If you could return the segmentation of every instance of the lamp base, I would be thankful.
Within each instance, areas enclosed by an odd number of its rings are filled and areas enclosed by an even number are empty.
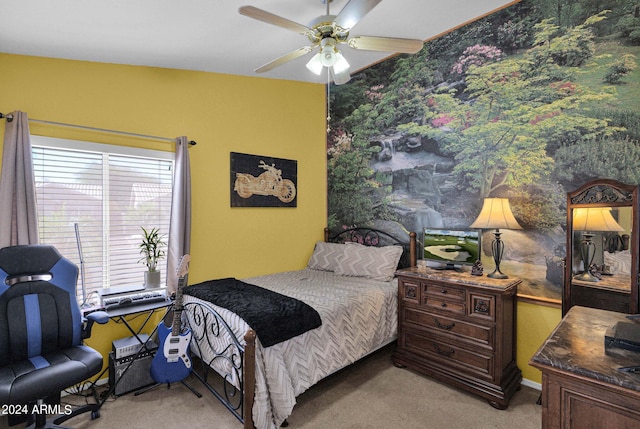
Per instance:
[[[497,228],[494,233],[495,238],[492,242],[492,255],[495,263],[495,267],[494,271],[488,274],[487,277],[497,279],[506,279],[509,277],[500,271],[500,265],[504,251],[504,244],[501,238],[501,232]]]
[[[600,280],[596,277],[592,275],[589,271],[586,271],[582,273],[574,276],[573,278],[576,280],[588,282],[599,282]]]
[[[583,239],[580,245],[580,249],[582,262],[584,270],[583,272],[574,276],[573,278],[580,281],[589,282],[597,282],[600,280],[591,273],[590,269],[595,255],[595,251],[596,247],[592,237],[595,235],[587,231],[583,232]]]
[[[506,279],[509,277],[503,273],[502,274],[498,268],[491,273],[487,274],[487,277],[495,279]]]

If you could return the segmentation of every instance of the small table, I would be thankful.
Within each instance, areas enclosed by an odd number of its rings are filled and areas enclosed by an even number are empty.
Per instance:
[[[117,384],[140,356],[143,352],[153,352],[153,350],[148,348],[147,342],[142,340],[139,335],[147,325],[149,321],[157,309],[165,309],[164,318],[173,305],[172,300],[168,299],[164,301],[149,303],[145,303],[123,307],[107,310],[105,310],[111,319],[117,323],[123,323],[134,337],[139,341],[142,346],[139,351],[135,354],[116,380],[110,385],[108,390],[101,399],[96,396],[96,400],[100,408],[106,401],[115,391]],[[134,329],[125,316],[146,313],[146,317],[139,329]],[[100,380],[109,369],[108,365],[100,374],[96,380]],[[149,335],[151,338],[156,332],[158,327],[157,325]]]
[[[592,427],[597,428],[636,429],[640,427],[640,373],[620,372],[618,368],[640,365],[640,353],[619,349],[612,349],[605,351],[604,340],[605,332],[619,321],[627,321],[627,314],[578,306],[573,306],[567,313],[560,323],[528,363],[542,371],[542,429],[556,428],[575,429]]]
[[[146,344],[138,336],[146,326],[148,322],[155,312],[155,310],[166,308],[165,315],[168,313],[173,303],[168,297],[165,301],[138,304],[119,308],[105,310],[111,319],[118,323],[123,323],[136,339],[143,345]],[[134,330],[126,318],[126,316],[140,313],[147,313],[146,318],[138,330]],[[157,329],[157,325],[156,327],[149,336],[153,336]]]

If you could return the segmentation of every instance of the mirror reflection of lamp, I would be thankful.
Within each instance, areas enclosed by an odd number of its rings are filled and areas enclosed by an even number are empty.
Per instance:
[[[499,279],[505,279],[509,277],[500,271],[500,265],[504,251],[504,243],[501,239],[501,233],[498,229],[523,229],[516,220],[511,210],[508,198],[485,198],[482,209],[476,220],[470,226],[471,228],[486,229],[495,229],[494,234],[494,239],[492,242],[492,254],[495,264],[495,268],[493,272],[488,274],[487,277]]]
[[[595,256],[596,245],[593,241],[594,232],[620,232],[625,230],[616,221],[611,214],[611,207],[600,207],[596,208],[590,207],[588,208],[577,208],[573,210],[573,230],[583,231],[582,236],[582,240],[580,246],[580,250],[584,271],[574,276],[574,279],[590,282],[599,282],[598,278],[591,274],[590,267]]]

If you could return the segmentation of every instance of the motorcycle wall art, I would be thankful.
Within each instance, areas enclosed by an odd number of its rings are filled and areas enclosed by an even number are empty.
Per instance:
[[[296,196],[297,168],[297,161],[263,156],[236,153],[231,152],[231,207],[295,207],[297,202]]]

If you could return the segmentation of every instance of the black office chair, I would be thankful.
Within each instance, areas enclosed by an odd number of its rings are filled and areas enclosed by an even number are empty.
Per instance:
[[[89,337],[94,322],[105,323],[109,320],[105,312],[92,313],[83,318],[76,299],[77,266],[62,256],[54,247],[46,245],[20,245],[0,249],[0,404],[11,405],[23,415],[23,411],[55,408],[45,406],[45,401],[59,401],[60,392],[85,380],[98,373],[102,369],[103,359],[100,353],[82,344],[82,340]],[[48,420],[46,414],[33,414],[29,419],[35,428],[53,427],[81,413],[92,412],[91,419],[99,417],[99,405],[89,404]],[[17,414],[12,421],[10,416],[9,424],[15,424],[21,420]]]

